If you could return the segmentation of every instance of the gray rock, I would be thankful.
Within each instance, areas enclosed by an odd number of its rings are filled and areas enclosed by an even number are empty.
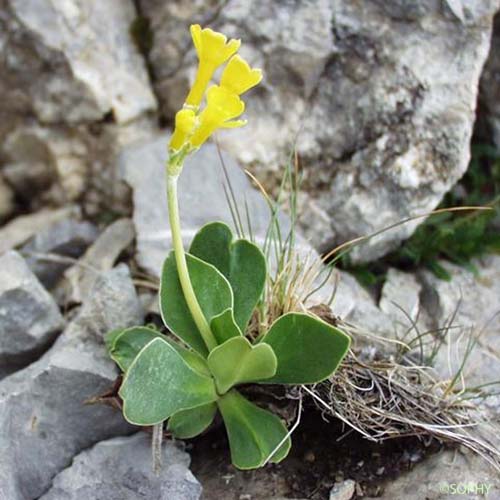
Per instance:
[[[164,169],[167,156],[167,147],[168,137],[162,135],[156,139],[126,148],[120,158],[120,168],[124,179],[133,189],[134,214],[133,218],[137,239],[137,259],[141,267],[155,276],[159,276],[162,264],[171,245],[171,237],[169,228]],[[224,187],[225,181],[222,166],[216,148],[213,144],[208,144],[187,161],[179,181],[178,189],[183,239],[186,245],[190,242],[194,235],[205,223],[217,220],[223,221],[233,226],[230,208],[224,196]],[[269,210],[262,196],[252,188],[248,179],[229,155],[223,153],[222,157],[233,189],[236,195],[244,227],[248,234],[245,213],[245,201],[250,214],[253,234],[262,238],[269,224]],[[282,220],[282,228],[286,231],[286,221]]]
[[[140,0],[142,13],[150,18],[154,34],[154,46],[150,56],[157,80],[155,84],[166,115],[171,118],[182,103],[196,68],[196,61],[189,37],[188,25],[193,22],[206,24],[244,42],[242,52],[254,65],[264,68],[263,85],[245,96],[249,124],[244,128],[220,134],[219,141],[236,159],[267,174],[270,186],[281,174],[278,165],[283,165],[296,138],[305,177],[302,205],[303,229],[320,250],[355,237],[367,234],[408,217],[424,213],[435,208],[443,196],[465,172],[469,159],[469,148],[480,73],[488,52],[492,19],[499,0],[481,0],[445,2],[427,0],[418,3],[399,0],[363,2],[343,0],[320,0],[282,2],[235,0],[223,5],[204,2]],[[422,219],[387,232],[354,251],[353,257],[359,260],[376,258],[410,235]]]
[[[481,77],[480,90],[480,103],[491,131],[493,140],[496,146],[500,151],[500,13],[495,18],[493,35],[492,36],[490,52]]]
[[[63,327],[64,321],[56,303],[31,271],[22,257],[16,251],[10,251],[0,256],[0,377],[29,362],[52,342]]]
[[[386,485],[384,493],[377,499],[388,500],[398,499],[413,500],[440,500],[473,499],[487,498],[492,500],[500,497],[500,483],[498,472],[494,470],[479,456],[449,451],[438,454],[415,466],[412,470]]]
[[[129,437],[121,437],[101,442],[77,456],[70,467],[63,471],[54,479],[52,488],[39,500],[194,500],[201,498],[201,486],[189,470],[189,456],[170,442],[163,444],[163,465],[160,473],[157,477],[152,470],[151,439],[146,433],[139,433]]]
[[[421,307],[420,298],[420,294],[422,290],[422,286],[418,281],[414,274],[404,272],[391,268],[387,273],[385,282],[382,288],[379,304],[380,309],[392,319],[394,323],[394,327],[401,333],[414,329],[414,326],[426,325],[427,321],[426,311]],[[414,330],[413,335],[417,335]]]
[[[0,45],[7,57],[3,58],[0,67],[0,90],[4,97],[1,108],[3,112],[33,114],[42,122],[61,122],[70,123],[101,120],[107,113],[112,113],[116,121],[123,124],[156,107],[155,99],[150,88],[144,62],[137,50],[129,33],[130,26],[136,16],[134,4],[129,0],[57,2],[45,0],[33,3],[15,0],[1,0],[0,5]]]
[[[86,297],[92,288],[99,274],[112,268],[116,260],[126,247],[131,244],[135,236],[133,224],[130,219],[119,219],[106,228],[95,242],[88,249],[78,263],[69,269],[65,273],[68,283],[69,290],[67,294],[67,301],[74,303],[78,303],[82,301],[83,297]]]
[[[44,209],[34,213],[17,217],[1,228],[0,229],[0,254],[20,246],[39,232],[49,227],[53,224],[57,222],[78,214],[78,209],[74,206],[66,206],[66,207],[54,210],[52,209]]]
[[[69,465],[74,455],[103,439],[130,433],[132,429],[124,420],[120,412],[101,404],[88,405],[84,402],[110,389],[118,373],[114,364],[107,355],[103,344],[102,335],[112,329],[138,324],[142,321],[142,311],[127,268],[122,265],[100,276],[78,315],[47,353],[38,361],[0,382],[0,500],[30,500],[38,498],[48,490],[55,475]]]
[[[464,372],[466,384],[470,387],[498,380],[498,366],[500,366],[500,323],[498,319],[500,290],[500,255],[491,255],[473,262],[477,269],[477,275],[463,268],[444,261],[440,263],[452,276],[451,281],[438,280],[431,272],[421,272],[420,279],[423,285],[423,302],[433,320],[432,327],[436,329],[451,326],[445,333],[445,346],[440,350],[436,362],[436,367],[445,379],[452,378],[461,365],[472,337],[476,343],[466,363]],[[500,396],[486,399],[485,403],[500,414]]]
[[[38,232],[33,239],[23,246],[21,252],[27,259],[27,263],[38,278],[48,289],[54,286],[67,268],[71,266],[71,260],[80,257],[89,245],[93,243],[97,237],[99,232],[95,225],[89,222],[72,219],[66,219],[54,224],[45,230]],[[58,256],[64,258],[58,260]],[[66,260],[65,256],[71,258]]]
[[[356,485],[355,481],[349,479],[340,483],[336,484],[335,485],[330,492],[329,500],[349,500],[355,495]]]

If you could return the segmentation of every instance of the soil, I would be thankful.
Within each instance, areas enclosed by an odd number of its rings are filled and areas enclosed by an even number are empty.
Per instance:
[[[319,500],[328,499],[330,490],[336,482],[351,479],[357,482],[355,498],[380,496],[385,482],[410,469],[424,458],[440,449],[440,444],[433,442],[427,445],[415,438],[399,438],[379,444],[371,442],[352,432],[346,436],[345,428],[335,421],[326,422],[319,411],[306,407],[299,427],[292,436],[293,446],[289,456],[279,464],[252,471],[239,471],[231,465],[227,440],[224,428],[220,426],[186,444],[192,458],[191,469],[203,486],[205,500],[269,500],[276,497]]]

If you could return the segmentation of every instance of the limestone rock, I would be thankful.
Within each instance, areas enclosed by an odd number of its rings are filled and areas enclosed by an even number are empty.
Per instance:
[[[78,209],[74,206],[69,206],[58,209],[44,209],[37,212],[17,217],[4,226],[0,228],[0,254],[9,250],[13,249],[26,242],[39,232],[44,230],[57,222],[65,219],[73,215],[78,215]]]
[[[0,377],[29,362],[53,341],[58,332],[62,330],[64,322],[57,305],[32,272],[22,257],[17,252],[11,251],[0,256]]]
[[[27,258],[28,264],[40,281],[48,288],[53,287],[62,275],[65,269],[71,266],[71,260],[65,260],[64,257],[75,259],[81,256],[88,246],[94,242],[98,235],[98,230],[92,223],[73,219],[65,219],[38,233],[33,239],[23,246],[22,252]],[[58,255],[63,259],[58,260]]]
[[[470,387],[498,380],[498,367],[500,363],[500,324],[498,320],[500,289],[500,255],[491,255],[473,262],[477,269],[477,274],[448,262],[440,262],[452,276],[451,282],[440,280],[429,272],[422,272],[420,278],[423,285],[423,302],[434,322],[431,326],[435,329],[450,326],[444,333],[446,345],[439,352],[436,363],[439,371],[444,378],[452,378],[461,364],[471,339],[475,339],[476,343],[465,366],[466,383]],[[485,399],[485,404],[500,414],[500,396]]]
[[[281,176],[279,166],[284,164],[296,139],[305,174],[302,208],[303,228],[318,249],[323,250],[339,242],[370,233],[406,218],[432,210],[465,171],[469,158],[469,148],[480,73],[488,52],[492,20],[498,0],[483,0],[444,2],[429,0],[417,3],[398,0],[363,2],[344,0],[321,0],[278,2],[237,0],[224,4],[177,1],[140,0],[142,12],[151,19],[155,42],[150,57],[157,77],[156,88],[169,119],[182,103],[194,74],[196,61],[189,37],[188,25],[192,22],[206,24],[244,42],[242,53],[253,64],[263,68],[265,77],[262,86],[246,95],[248,122],[246,128],[220,133],[220,143],[238,160],[268,174],[270,186]],[[421,219],[383,234],[353,252],[356,260],[369,260],[384,254],[413,232]]]
[[[72,303],[79,303],[88,295],[100,273],[107,271],[112,268],[116,260],[125,248],[131,244],[135,236],[133,224],[130,219],[119,219],[106,228],[92,246],[90,246],[78,263],[69,269],[65,274],[68,281],[68,301]]]
[[[54,479],[52,488],[39,500],[94,500],[98,499],[115,500],[198,500],[201,495],[201,486],[188,469],[189,456],[170,442],[163,444],[163,461],[161,473],[157,477],[152,470],[151,439],[146,433],[139,433],[129,437],[120,437],[101,442],[89,450],[85,450],[75,458],[71,466],[63,471]]]
[[[492,137],[495,145],[500,151],[500,13],[498,13],[495,18],[493,35],[492,36],[490,52],[481,77],[480,92],[480,103],[482,107],[491,131]]]
[[[120,412],[101,404],[87,405],[84,401],[101,394],[112,386],[118,372],[115,365],[107,355],[101,336],[111,329],[130,326],[142,322],[142,311],[127,268],[122,265],[100,276],[78,315],[56,342],[52,349],[36,362],[0,382],[0,500],[31,500],[38,498],[48,490],[55,475],[68,466],[75,454],[104,439],[132,432],[131,426],[124,421]]]
[[[137,15],[132,0],[92,1],[74,0],[70,2],[44,0],[36,3],[16,0],[1,0],[0,5],[0,47],[9,56],[2,59],[0,89],[3,96],[1,111],[9,113],[33,114],[42,122],[61,122],[70,123],[98,121],[111,112],[117,122],[122,123],[132,120],[145,112],[155,108],[155,99],[150,88],[144,62],[137,50],[129,33],[130,26]]]
[[[500,484],[498,472],[492,469],[481,457],[470,454],[465,455],[451,451],[438,454],[415,466],[412,470],[386,485],[384,493],[378,498],[384,500],[402,499],[409,500],[452,500],[458,498],[489,498],[494,499],[500,497]]]
[[[395,328],[401,333],[409,330],[413,330],[414,325],[423,323],[427,320],[425,310],[422,309],[420,301],[421,285],[413,274],[390,268],[387,273],[385,282],[381,292],[381,298],[379,302],[379,306],[382,311],[393,319]],[[412,333],[416,336],[416,331]]]

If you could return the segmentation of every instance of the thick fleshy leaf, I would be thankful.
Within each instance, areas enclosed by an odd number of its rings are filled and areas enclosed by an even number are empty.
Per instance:
[[[156,338],[161,338],[170,344],[183,358],[193,369],[207,376],[211,375],[205,359],[200,355],[193,351],[188,350],[159,332],[149,327],[138,326],[122,330],[115,336],[113,342],[109,347],[109,352],[111,357],[125,373],[135,358],[144,347],[150,342]]]
[[[261,250],[254,244],[246,240],[239,240],[233,241],[233,235],[231,230],[225,223],[215,222],[206,225],[196,234],[190,248],[190,253],[215,266],[228,280],[231,285],[234,295],[234,317],[240,329],[244,332],[257,303],[262,294],[266,278],[266,260]]]
[[[232,390],[219,399],[217,403],[225,424],[229,440],[232,462],[234,466],[240,469],[251,469],[261,467],[266,461],[278,463],[286,457],[291,447],[291,442],[287,429],[281,420],[275,415],[251,403],[235,390]]]
[[[340,330],[309,314],[297,313],[288,313],[275,321],[261,343],[267,344],[271,346],[278,360],[278,365],[276,373],[272,378],[262,381],[262,383],[306,384],[319,382],[327,378],[335,371],[347,352],[350,344],[350,338]]]
[[[183,410],[173,415],[168,422],[168,430],[172,433],[174,437],[181,439],[188,439],[196,436],[200,434],[210,426],[213,421],[217,411],[217,407],[216,403],[210,403],[208,404],[187,410]]]
[[[156,338],[166,338],[161,333],[153,329],[146,327],[132,327],[121,331],[115,336],[108,348],[110,356],[117,364],[121,370],[125,372],[142,349],[150,342]]]
[[[104,336],[104,342],[107,350],[110,352],[116,339],[124,330],[123,328],[119,328],[106,333]]]
[[[227,340],[231,338],[241,336],[242,333],[235,321],[233,311],[232,309],[228,309],[211,320],[210,326],[211,330],[215,337],[218,344],[223,344]]]
[[[144,347],[128,369],[118,394],[123,400],[123,412],[126,420],[133,424],[143,426],[154,425],[164,421],[174,414],[180,411],[197,407],[216,401],[218,397],[216,392],[214,380],[192,369],[169,343],[160,338],[156,338]]]
[[[208,350],[187,306],[178,276],[174,253],[172,251],[164,263],[162,272],[160,292],[160,306],[163,320],[166,326],[180,339],[204,356],[208,355]],[[227,309],[233,307],[233,296],[231,288],[226,278],[213,266],[187,253],[186,257],[189,273],[194,291],[200,306],[208,322],[214,317],[219,315]]]
[[[208,366],[215,379],[217,388],[220,394],[224,394],[232,387],[237,384],[249,382],[254,382],[270,378],[276,373],[277,363],[276,357],[271,347],[265,344],[261,344],[254,346],[243,336],[232,338],[212,350],[207,359]]]

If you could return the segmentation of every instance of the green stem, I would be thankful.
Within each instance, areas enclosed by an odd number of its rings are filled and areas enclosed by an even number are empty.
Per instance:
[[[167,194],[169,215],[169,219],[178,274],[180,282],[186,302],[195,323],[209,351],[216,347],[217,343],[212,333],[209,325],[203,313],[196,296],[190,279],[187,264],[186,257],[182,241],[178,206],[177,189],[177,183],[181,166],[176,173],[169,172],[169,168],[167,166]]]

